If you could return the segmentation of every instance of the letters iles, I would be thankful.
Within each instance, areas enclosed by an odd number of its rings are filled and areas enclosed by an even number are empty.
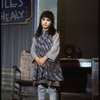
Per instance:
[[[4,8],[12,8],[19,7],[23,6],[23,1],[21,0],[2,0],[1,4],[2,2],[1,7]]]

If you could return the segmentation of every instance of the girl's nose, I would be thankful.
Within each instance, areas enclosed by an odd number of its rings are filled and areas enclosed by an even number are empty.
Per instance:
[[[47,23],[47,21],[44,22]]]

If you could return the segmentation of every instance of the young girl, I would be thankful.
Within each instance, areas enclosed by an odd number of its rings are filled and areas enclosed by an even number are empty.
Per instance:
[[[50,100],[57,100],[57,87],[61,86],[59,82],[63,80],[62,71],[60,67],[59,59],[58,58],[60,47],[60,41],[59,34],[55,28],[54,27],[54,16],[52,12],[50,11],[45,11],[41,14],[40,18],[40,22],[36,33],[34,37],[33,36],[33,40],[31,48],[31,54],[34,59],[34,63],[36,74],[36,84],[38,91],[38,99],[41,100],[45,100],[46,90],[48,87],[48,91]]]

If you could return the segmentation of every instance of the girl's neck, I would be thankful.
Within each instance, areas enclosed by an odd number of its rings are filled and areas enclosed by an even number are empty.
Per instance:
[[[48,31],[48,29],[44,29],[42,30],[43,32]]]

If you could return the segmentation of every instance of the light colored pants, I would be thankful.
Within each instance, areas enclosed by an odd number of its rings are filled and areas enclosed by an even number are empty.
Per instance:
[[[38,85],[38,100],[45,100],[46,98],[46,88],[44,86],[40,85]],[[56,88],[54,88],[48,87],[48,92],[50,100],[57,100],[57,92]]]

